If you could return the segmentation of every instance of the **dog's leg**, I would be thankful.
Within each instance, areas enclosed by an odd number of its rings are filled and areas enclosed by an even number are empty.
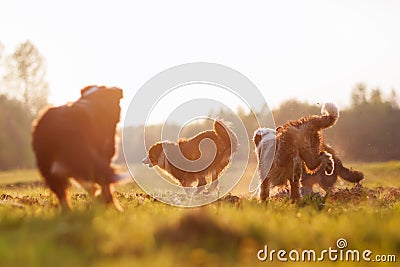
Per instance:
[[[184,175],[179,179],[180,183],[182,186],[187,196],[191,196],[193,195],[195,190],[196,190],[193,186],[192,188],[193,178],[193,177],[191,173],[187,174],[189,175]]]
[[[300,182],[302,171],[302,162],[300,158],[299,157],[295,157],[293,160],[293,176],[291,180],[290,179],[291,193],[291,198],[293,201],[299,199],[300,197]]]
[[[123,209],[120,204],[118,200],[118,199],[115,198],[114,193],[114,185],[112,184],[105,184],[100,187],[102,187],[102,191],[101,194],[105,203],[107,204],[111,204],[112,203],[114,205],[115,209],[121,212],[123,211]]]
[[[70,185],[69,181],[66,177],[62,177],[53,175],[50,176],[52,177],[45,177],[46,182],[49,187],[56,195],[59,200],[62,210],[62,211],[66,211],[71,209],[71,205],[70,200],[68,196],[68,191],[67,191]]]
[[[261,185],[260,195],[260,199],[263,201],[267,200],[269,197],[270,186],[269,179],[270,181],[270,177],[267,176],[264,180]]]
[[[218,177],[218,175],[216,171],[214,170],[212,173],[211,185],[208,187],[207,191],[210,192],[211,192],[217,188],[219,184]]]
[[[214,191],[218,186],[219,184],[218,178],[217,180],[213,181],[209,187],[208,187],[207,191],[210,192]]]
[[[202,174],[201,176],[199,176],[198,180],[197,189],[194,193],[194,195],[197,195],[205,189],[204,187],[207,183],[205,178]]]
[[[313,191],[313,185],[319,182],[319,176],[317,173],[312,175],[312,174],[307,173],[307,171],[303,169],[302,174],[301,181],[301,192],[303,196],[309,194],[311,194]]]
[[[323,169],[318,172],[319,179],[318,183],[322,189],[326,192],[330,192],[333,188],[335,183],[337,180],[337,173],[334,171],[332,175],[326,175],[324,169]],[[336,166],[335,167],[336,169]]]

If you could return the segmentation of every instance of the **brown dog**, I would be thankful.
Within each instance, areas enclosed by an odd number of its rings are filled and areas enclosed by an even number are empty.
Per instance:
[[[213,130],[204,131],[189,139],[180,139],[177,143],[168,141],[159,142],[151,146],[148,151],[148,155],[142,162],[150,167],[157,166],[168,173],[173,177],[178,180],[181,185],[185,187],[191,187],[197,181],[197,187],[204,186],[207,184],[206,177],[211,175],[211,180],[215,181],[225,169],[231,161],[231,157],[236,153],[238,145],[237,136],[222,120],[215,120],[213,126]],[[208,188],[208,192],[212,190],[217,186],[217,181]],[[203,148],[201,142],[209,139],[209,143],[204,143]],[[204,188],[197,189],[196,193],[201,192]]]
[[[117,182],[120,178],[111,165],[111,160],[115,153],[115,138],[116,126],[120,118],[120,109],[119,102],[123,95],[122,89],[114,87],[96,86],[89,86],[81,89],[81,98],[76,102],[61,106],[48,108],[33,124],[33,139],[32,143],[38,167],[46,183],[57,196],[63,209],[72,207],[66,193],[70,183],[69,178],[73,178],[87,190],[94,195],[101,193],[106,203],[113,203],[116,209],[123,210],[113,194],[113,183]]]
[[[290,121],[275,130],[266,128],[262,128],[255,131],[253,139],[256,147],[256,152],[258,160],[258,168],[261,181],[261,187],[260,198],[265,201],[269,196],[270,187],[287,184],[288,179],[291,187],[291,198],[296,199],[300,198],[300,180],[304,166],[306,171],[311,173],[321,166],[323,166],[323,172],[328,176],[333,174],[334,168],[334,161],[331,154],[324,150],[321,130],[333,126],[336,122],[339,116],[339,112],[337,106],[332,103],[326,103],[322,108],[320,116],[315,116],[304,117],[296,121]],[[271,147],[276,144],[276,149],[270,170],[264,165],[267,157],[272,157],[271,152]]]
[[[323,149],[332,155],[334,162],[334,170],[332,175],[328,175],[324,172],[324,168],[320,168],[313,173],[307,172],[304,168],[303,171],[301,180],[302,190],[303,194],[311,193],[314,184],[319,184],[319,186],[327,192],[331,191],[338,178],[338,176],[347,181],[353,183],[357,183],[364,179],[364,175],[362,172],[355,170],[346,168],[338,157],[336,153],[333,148],[328,145],[324,143],[323,145]]]

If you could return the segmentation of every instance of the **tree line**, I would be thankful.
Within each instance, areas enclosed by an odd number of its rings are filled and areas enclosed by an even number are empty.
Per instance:
[[[322,131],[325,141],[334,148],[342,159],[350,161],[361,161],[368,162],[377,161],[400,160],[400,113],[398,97],[394,88],[388,97],[384,98],[380,89],[376,88],[368,90],[364,83],[358,83],[353,89],[351,95],[351,107],[340,111],[340,117],[337,123],[333,127]],[[276,126],[282,125],[290,120],[296,120],[301,117],[312,115],[319,115],[323,103],[315,105],[293,99],[284,102],[276,109],[272,111]],[[247,134],[251,138],[258,125],[253,114],[244,112],[240,109],[237,113],[243,123],[248,131]],[[212,129],[211,122],[206,122],[188,125],[181,133],[180,137],[190,137],[205,129]],[[143,145],[143,137],[135,139],[129,137],[132,132],[142,131],[143,126],[131,127],[125,130],[127,146],[132,147]],[[149,145],[162,139],[160,135],[162,125],[154,125],[145,130]],[[127,149],[124,153],[135,153],[128,156],[133,162],[129,163],[140,163],[145,155],[140,154],[136,151]],[[212,115],[212,117],[224,117],[229,119],[224,110],[222,110]],[[171,131],[177,132],[178,126],[169,125],[167,129],[162,129],[166,132]],[[266,109],[264,108],[256,114],[258,116],[266,116]],[[124,157],[120,151],[117,161],[120,163],[124,162]],[[252,152],[249,158],[255,159]],[[246,148],[240,145],[238,150]],[[251,152],[255,148],[251,147]]]
[[[5,54],[5,48],[0,42],[0,145],[0,170],[20,168],[30,168],[34,167],[34,160],[33,153],[31,149],[31,128],[32,122],[40,110],[46,105],[49,92],[49,87],[46,81],[46,70],[44,58],[33,43],[27,40],[16,47],[13,53],[9,55]]]
[[[20,168],[31,168],[35,166],[34,158],[31,148],[31,126],[38,113],[47,103],[49,88],[46,78],[46,71],[45,60],[37,48],[28,40],[18,45],[12,54],[6,55],[4,47],[0,42],[0,170]],[[380,88],[368,88],[366,84],[360,83],[355,85],[351,93],[351,106],[341,112],[340,118],[335,126],[324,131],[324,136],[328,144],[332,145],[343,159],[354,161],[377,161],[400,160],[400,113],[398,96],[394,88],[389,96],[384,97]],[[276,126],[281,125],[290,120],[295,120],[301,117],[320,113],[321,105],[315,105],[295,100],[288,100],[272,111]],[[247,135],[251,137],[254,131],[258,126],[253,114],[244,112],[242,109],[238,109],[237,114],[248,131]],[[181,137],[191,137],[200,131],[212,128],[210,120],[205,122],[191,124],[181,131]],[[147,142],[151,144],[161,140],[160,134],[162,125],[152,125],[147,128],[148,137]],[[141,131],[143,126],[125,128],[129,146],[135,147],[143,144],[143,137],[129,139],[129,133]],[[228,121],[232,121],[235,115],[223,110],[209,114],[213,117],[224,118]],[[134,163],[140,163],[145,155],[141,155],[132,150],[126,150],[127,153],[135,153],[129,156]],[[169,125],[165,132],[179,132],[178,125]],[[116,161],[124,164],[124,157],[120,148]],[[266,109],[259,110],[257,116],[266,116]],[[249,157],[255,157],[252,152]],[[244,149],[243,145],[238,149]]]
[[[351,95],[351,106],[345,110],[341,110],[338,122],[333,127],[323,131],[324,137],[327,143],[333,147],[343,159],[353,161],[361,161],[368,162],[377,161],[400,160],[400,113],[398,97],[396,92],[393,88],[389,97],[383,97],[380,88],[367,89],[367,85],[363,83],[359,83],[353,89]],[[307,103],[302,103],[295,100],[284,102],[278,109],[273,112],[276,124],[280,125],[289,120],[293,120],[301,116],[305,116],[311,114],[320,114],[320,105],[311,105]]]

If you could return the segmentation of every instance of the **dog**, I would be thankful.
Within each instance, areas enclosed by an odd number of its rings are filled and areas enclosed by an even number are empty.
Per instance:
[[[358,183],[364,179],[364,174],[360,171],[355,170],[346,168],[341,161],[337,155],[334,149],[328,145],[324,143],[323,145],[323,149],[332,155],[334,162],[335,167],[332,175],[326,175],[323,168],[319,168],[315,173],[310,173],[303,169],[301,180],[302,189],[301,189],[303,194],[308,194],[312,192],[312,188],[314,184],[318,184],[326,193],[331,191],[339,176],[343,179],[349,182],[354,183]]]
[[[321,131],[323,129],[331,127],[336,123],[339,117],[339,111],[337,106],[332,103],[327,103],[322,107],[320,116],[315,115],[301,118],[296,121],[290,121],[276,129],[262,128],[256,130],[253,137],[258,163],[258,170],[261,182],[260,187],[260,196],[261,200],[266,200],[269,196],[270,188],[274,186],[285,185],[289,179],[291,191],[291,199],[296,200],[300,198],[300,179],[304,168],[307,173],[314,173],[319,167],[328,176],[333,175],[335,163],[332,154],[324,149]],[[271,168],[268,171],[265,161],[269,157],[273,157]],[[272,147],[276,145],[275,155],[271,155]]]
[[[207,184],[206,177],[211,177],[212,182],[207,191],[210,192],[218,186],[218,179],[223,171],[228,167],[234,154],[236,154],[238,146],[238,140],[236,135],[230,128],[227,122],[216,119],[213,124],[213,130],[209,130],[201,132],[193,137],[188,139],[180,139],[176,142],[165,141],[155,143],[149,148],[147,156],[143,159],[143,163],[149,167],[157,166],[177,180],[181,186],[185,187],[186,193],[188,187],[193,187],[193,184],[197,182],[195,194],[200,193]],[[208,139],[208,142],[202,143],[202,142]]]
[[[110,164],[116,150],[115,143],[116,126],[120,119],[120,99],[124,96],[121,88],[91,85],[81,89],[81,97],[75,102],[57,107],[46,108],[33,123],[32,140],[32,145],[38,168],[47,185],[56,195],[63,210],[72,208],[66,192],[70,185],[70,178],[74,178],[82,187],[95,196],[101,194],[106,203],[112,203],[117,210],[122,211],[122,208],[113,193],[114,189],[113,184],[119,181],[121,177]]]

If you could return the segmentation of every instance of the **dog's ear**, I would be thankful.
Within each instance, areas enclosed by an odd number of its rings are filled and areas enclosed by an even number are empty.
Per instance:
[[[158,156],[162,153],[163,149],[163,143],[161,142],[159,143],[158,143],[154,146],[153,151],[154,154]]]
[[[156,165],[160,156],[163,151],[163,144],[162,142],[158,142],[150,147],[148,154],[148,156],[150,160],[153,165]]]
[[[121,88],[115,87],[111,87],[107,89],[111,92],[113,98],[118,99],[118,100],[123,98],[123,90]]]
[[[82,89],[81,90],[81,97],[89,97],[92,95],[97,95],[99,91],[100,92],[102,93],[99,95],[106,94],[108,95],[106,96],[114,99],[117,100],[123,98],[123,91],[121,88],[115,87],[109,87],[93,85],[89,85],[91,86],[87,86]]]
[[[222,122],[223,121],[215,120],[213,126],[214,130],[218,136],[225,140],[229,140],[229,135],[227,130]]]
[[[258,147],[258,145],[261,140],[261,135],[259,134],[255,134],[253,138],[253,140],[255,144],[256,147]]]

